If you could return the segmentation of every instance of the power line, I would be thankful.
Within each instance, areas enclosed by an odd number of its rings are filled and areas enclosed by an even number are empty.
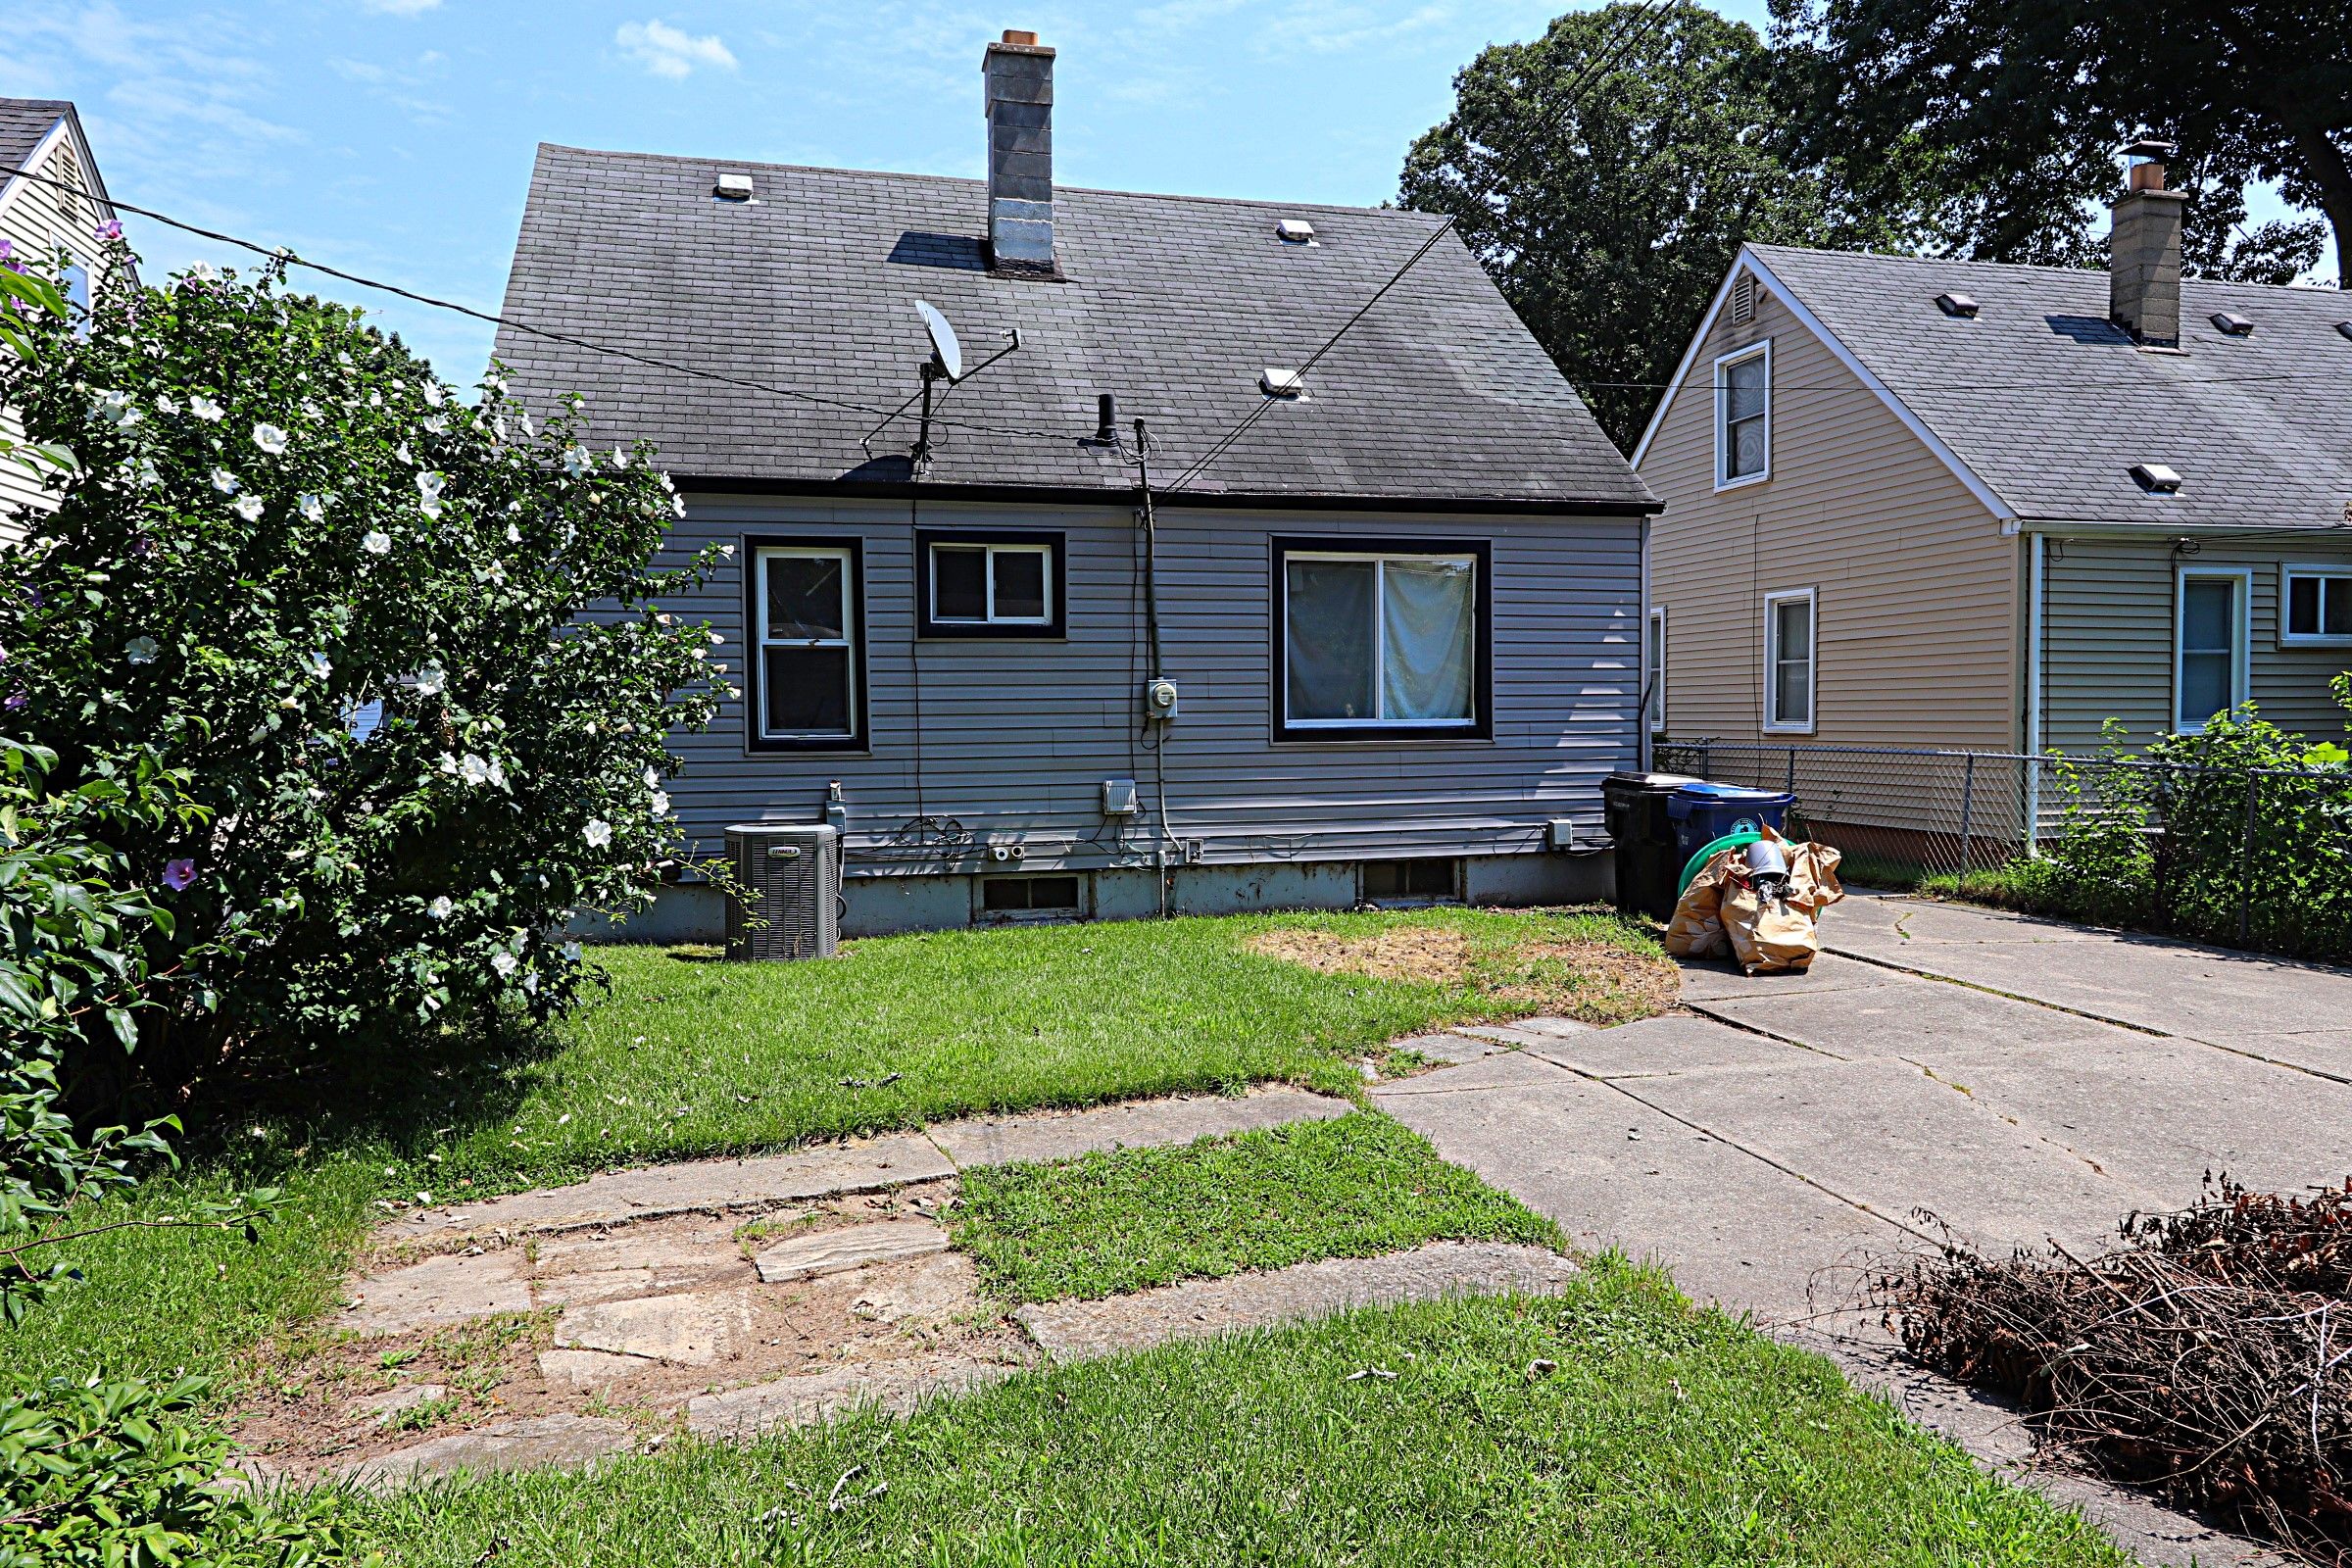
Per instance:
[[[537,325],[500,314],[490,313],[303,258],[284,247],[272,247],[172,218],[164,213],[107,197],[105,205],[215,242],[231,245],[276,261],[416,303],[572,347],[655,368],[885,420],[896,417],[895,412],[754,378],[714,371]],[[1065,433],[939,418],[934,421],[976,432],[1058,441],[1069,439]],[[21,176],[96,201],[100,199],[77,185],[21,168],[0,168],[0,174]]]

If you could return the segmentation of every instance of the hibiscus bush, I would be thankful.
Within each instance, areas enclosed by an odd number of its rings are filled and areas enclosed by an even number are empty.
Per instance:
[[[146,1089],[176,1094],[224,1063],[282,1060],[507,1006],[544,1018],[575,999],[584,973],[564,930],[580,910],[627,911],[651,898],[679,841],[663,786],[676,764],[662,743],[670,727],[707,724],[726,685],[708,631],[659,610],[678,578],[650,564],[681,503],[644,446],[591,446],[589,416],[576,399],[536,424],[494,372],[471,406],[356,310],[292,292],[275,265],[245,276],[201,266],[157,287],[136,282],[118,237],[91,314],[68,318],[21,304],[1,319],[0,403],[21,413],[28,447],[59,456],[44,479],[57,504],[0,563],[0,721],[55,756],[51,787],[69,792],[149,756],[183,781],[190,810],[158,820],[127,813],[102,836],[170,917],[144,931],[141,960],[163,984],[138,1018],[135,1062]],[[102,1058],[74,1063],[113,1102]]]

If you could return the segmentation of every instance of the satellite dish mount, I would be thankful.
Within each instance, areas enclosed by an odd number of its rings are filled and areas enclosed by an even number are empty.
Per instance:
[[[948,393],[934,390],[943,381],[950,391],[967,377],[959,339],[943,312],[919,298],[913,304],[929,338],[932,354],[919,366],[919,391],[863,437],[861,444],[871,457],[870,441],[919,398],[920,406],[918,435],[910,454],[914,478],[924,477],[933,452],[931,429],[936,404],[943,403]],[[1018,329],[1007,330],[1007,346],[970,369],[973,376],[1022,346]]]

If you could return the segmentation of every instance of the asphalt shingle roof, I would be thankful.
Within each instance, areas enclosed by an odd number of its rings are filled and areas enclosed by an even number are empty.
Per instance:
[[[949,316],[972,367],[1020,329],[1023,348],[954,389],[943,416],[996,429],[944,427],[928,483],[1127,491],[1133,467],[1077,442],[1096,428],[1098,393],[1116,394],[1121,427],[1148,419],[1164,482],[1259,404],[1262,369],[1299,365],[1427,239],[1440,220],[1409,212],[1057,189],[1055,212],[1060,283],[998,277],[983,266],[986,191],[981,181],[540,147],[504,309],[508,317],[653,356],[886,411],[913,392],[927,343],[912,302],[925,298]],[[1190,489],[1240,496],[1651,507],[1651,498],[1473,259],[1449,234],[1309,374],[1307,400],[1276,406]],[[496,345],[518,392],[536,403],[580,390],[599,440],[650,437],[678,475],[744,481],[904,481],[915,427],[911,413],[859,450],[876,418],[650,368],[502,327]],[[757,205],[717,203],[710,192],[719,172],[752,172]],[[1313,221],[1314,246],[1285,245],[1273,229],[1287,216]]]
[[[1753,252],[1840,342],[2023,518],[2066,521],[2311,528],[2345,526],[2352,498],[2352,342],[2335,325],[2352,318],[2352,297],[2333,290],[2184,280],[2180,354],[2143,351],[2108,320],[2108,274],[2097,271],[1755,246]],[[2147,494],[2128,472],[2137,463],[2165,464],[2183,477],[2179,493]],[[1981,308],[1974,319],[1946,317],[1933,301],[1947,289],[1974,296]],[[2251,337],[2228,337],[2209,318],[2216,312],[2235,312],[2256,323]]]
[[[0,170],[12,171],[23,167],[25,161],[60,119],[71,111],[73,106],[69,101],[8,98],[0,97]],[[9,176],[0,172],[0,183]]]

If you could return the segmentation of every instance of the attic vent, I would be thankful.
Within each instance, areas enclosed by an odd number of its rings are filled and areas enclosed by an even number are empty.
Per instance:
[[[1753,319],[1755,301],[1755,280],[1752,274],[1743,273],[1734,282],[1730,304],[1731,324],[1743,326]]]
[[[2210,318],[2216,328],[2225,335],[2242,337],[2252,335],[2256,324],[2249,318],[2235,313],[2224,311],[2212,313]]]
[[[2136,482],[2145,490],[2153,494],[2173,494],[2180,490],[2182,482],[2177,471],[2163,464],[2140,464],[2132,466],[2130,472]]]
[[[1299,370],[1285,368],[1267,367],[1262,371],[1258,385],[1265,395],[1295,401],[1304,399],[1306,390]]]
[[[1953,292],[1946,292],[1936,296],[1935,302],[1940,311],[1949,318],[1974,318],[1979,315],[1980,305],[1972,296]]]
[[[712,194],[717,200],[738,203],[748,203],[753,199],[755,187],[752,175],[744,172],[721,172],[716,177]]]
[[[1285,219],[1278,221],[1275,226],[1276,235],[1285,243],[1300,245],[1315,243],[1315,230],[1311,222],[1302,220]]]

